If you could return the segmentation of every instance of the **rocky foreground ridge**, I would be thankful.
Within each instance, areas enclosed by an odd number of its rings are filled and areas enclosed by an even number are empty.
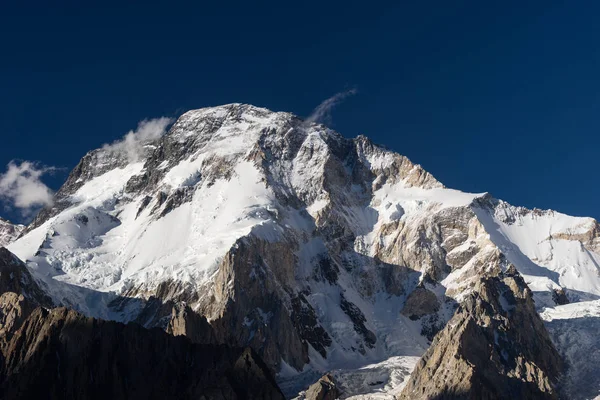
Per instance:
[[[455,314],[433,341],[431,346],[418,363],[400,397],[402,399],[424,398],[431,399],[516,399],[535,398],[558,399],[557,382],[563,371],[564,363],[551,341],[542,320],[536,312],[530,290],[514,267],[510,266],[505,272],[483,278],[472,293],[465,299]]]
[[[116,144],[86,154],[57,193],[54,206],[44,209],[8,249],[25,261],[33,279],[56,306],[69,307],[88,317],[136,323],[146,328],[157,328],[199,343],[219,343],[238,348],[251,347],[269,368],[287,397],[307,396],[309,386],[329,372],[341,397],[379,395],[386,397],[447,398],[475,395],[503,398],[494,390],[506,384],[513,392],[543,398],[558,396],[563,378],[569,382],[565,387],[581,389],[576,372],[560,379],[564,364],[575,365],[561,356],[571,354],[570,343],[555,350],[554,346],[537,312],[574,304],[587,304],[600,298],[600,234],[596,220],[572,217],[555,212],[515,207],[486,193],[474,194],[448,189],[422,168],[400,155],[376,145],[363,135],[350,140],[323,126],[293,116],[240,103],[186,112],[163,137],[124,151]],[[521,326],[529,317],[533,327]]]
[[[253,350],[212,344],[194,344],[183,336],[174,337],[158,329],[148,330],[137,324],[125,324],[94,319],[65,308],[48,308],[48,299],[32,280],[24,264],[4,248],[0,248],[0,349],[2,356],[0,368],[0,398],[7,399],[38,398],[96,399],[284,399],[267,367]]]

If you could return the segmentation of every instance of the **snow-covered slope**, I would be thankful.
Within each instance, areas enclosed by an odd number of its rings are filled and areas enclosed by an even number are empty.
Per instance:
[[[533,289],[539,308],[553,306],[562,292],[572,302],[597,299],[600,294],[600,233],[595,220],[565,216],[558,213],[513,207],[486,194],[471,194],[449,189],[405,157],[376,146],[363,136],[350,140],[321,125],[306,122],[294,116],[247,105],[234,104],[184,113],[163,138],[141,144],[134,157],[114,146],[88,152],[59,191],[53,208],[42,211],[22,237],[8,247],[24,261],[57,304],[69,305],[91,316],[163,326],[166,315],[148,315],[148,299],[183,302],[207,317],[224,342],[253,346],[280,375],[282,386],[291,394],[302,388],[289,382],[312,382],[325,370],[336,370],[342,381],[360,367],[368,378],[374,370],[390,382],[367,382],[361,390],[348,378],[348,395],[377,391],[383,396],[397,392],[402,379],[389,365],[411,366],[428,347],[432,337],[451,317],[455,309],[480,277],[513,263]]]
[[[591,218],[572,217],[554,211],[528,210],[521,207],[514,207],[502,201],[489,201],[487,208],[476,209],[477,215],[484,225],[492,240],[502,251],[512,263],[516,265],[530,287],[535,292],[547,292],[564,289],[570,301],[582,301],[600,298],[600,230],[597,222]],[[551,299],[538,297],[538,306],[552,306]]]

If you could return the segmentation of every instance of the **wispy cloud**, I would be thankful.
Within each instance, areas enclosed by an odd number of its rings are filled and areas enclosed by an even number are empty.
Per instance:
[[[138,123],[138,127],[135,131],[131,130],[120,140],[116,141],[111,144],[106,144],[102,147],[106,150],[116,152],[121,152],[125,153],[130,161],[136,161],[140,158],[144,145],[163,136],[166,132],[167,127],[173,122],[173,118],[163,117],[144,120]]]
[[[317,123],[331,123],[331,112],[333,108],[341,102],[348,97],[353,95],[357,93],[357,90],[353,88],[353,89],[338,93],[322,102],[311,114],[311,115],[304,120],[308,123],[316,122]]]
[[[41,177],[46,174],[56,171],[56,168],[43,166],[31,161],[23,161],[19,162],[13,160],[7,165],[7,169],[5,173],[0,175],[0,199],[7,205],[9,209],[16,209],[21,213],[23,217],[29,217],[41,207],[52,205],[53,201],[53,191],[45,184],[41,181]]]

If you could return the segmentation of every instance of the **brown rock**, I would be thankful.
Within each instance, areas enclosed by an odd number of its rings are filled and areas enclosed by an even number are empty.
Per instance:
[[[177,304],[172,306],[171,319],[167,327],[166,332],[174,336],[184,335],[194,343],[205,344],[215,344],[219,343],[212,327],[204,316],[199,315],[189,308],[189,306],[181,304]]]
[[[305,400],[334,400],[339,399],[340,393],[335,382],[333,378],[330,374],[326,374],[315,383],[309,387],[305,394]]]
[[[410,293],[402,310],[401,314],[406,316],[413,320],[415,320],[427,315],[433,314],[439,310],[440,304],[435,294],[423,287],[418,287]]]
[[[0,247],[0,293],[11,292],[21,295],[36,305],[51,306],[52,302],[50,298],[43,292],[32,277],[24,263],[4,247]]]
[[[294,247],[283,243],[273,243],[253,237],[247,237],[239,240],[224,258],[208,295],[202,298],[198,311],[209,319],[219,341],[241,347],[251,346],[274,371],[278,371],[282,359],[299,371],[308,361],[307,338],[302,338],[294,324],[295,320],[286,303],[292,301],[283,283],[292,277],[295,264]]]
[[[497,276],[482,279],[473,292],[463,303],[455,315],[435,338],[430,348],[418,363],[400,397],[402,399],[557,399],[556,382],[563,368],[563,362],[553,345],[543,324],[534,307],[531,292],[519,274],[511,266],[508,271]]]

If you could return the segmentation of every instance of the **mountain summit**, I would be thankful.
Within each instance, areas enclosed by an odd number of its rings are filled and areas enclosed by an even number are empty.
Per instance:
[[[376,392],[383,396],[427,394],[427,398],[474,393],[491,398],[509,398],[514,394],[555,399],[565,389],[572,398],[587,396],[600,388],[581,383],[600,356],[591,356],[586,363],[570,358],[579,348],[563,338],[565,326],[548,321],[587,308],[600,317],[600,227],[594,219],[568,216],[552,211],[514,207],[485,193],[471,194],[449,189],[408,158],[375,145],[365,136],[349,139],[322,125],[308,122],[291,114],[240,104],[188,111],[179,118],[164,137],[144,142],[114,144],[86,153],[56,195],[53,207],[44,209],[8,249],[26,262],[29,272],[57,306],[69,307],[90,317],[143,324],[200,341],[202,317],[209,323],[216,340],[240,348],[251,347],[278,376],[279,385],[288,396],[295,396],[328,371],[343,397]],[[510,382],[511,393],[496,394],[499,383]],[[583,337],[593,323],[572,326]],[[458,360],[454,369],[440,369],[449,360]],[[436,382],[433,389],[422,391],[427,382]],[[430,375],[438,368],[447,379]],[[563,363],[571,367],[565,376]]]

